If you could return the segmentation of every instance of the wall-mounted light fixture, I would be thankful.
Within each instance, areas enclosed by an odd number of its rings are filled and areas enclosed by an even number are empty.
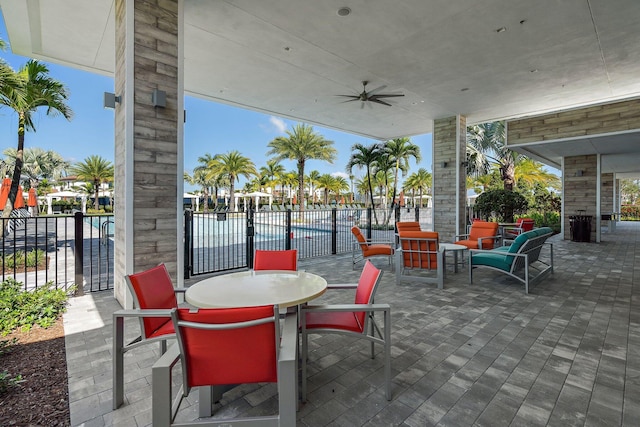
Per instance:
[[[154,107],[166,108],[166,92],[155,88],[152,94],[152,103]]]
[[[448,164],[447,162],[441,162],[441,166],[442,168],[446,168]]]
[[[119,103],[121,102],[121,98],[120,96],[116,96],[114,93],[104,92],[104,97],[103,104],[104,108],[109,108],[114,109],[115,107],[116,102]]]
[[[577,170],[575,174],[576,177],[580,177],[583,176],[583,170]]]

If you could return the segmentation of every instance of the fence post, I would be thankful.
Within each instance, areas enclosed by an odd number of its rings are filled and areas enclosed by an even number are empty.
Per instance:
[[[333,207],[331,213],[331,254],[333,255],[337,254],[337,208]]]
[[[247,209],[246,222],[246,228],[247,226],[246,235],[246,252],[247,266],[249,269],[253,269],[254,255],[254,238],[255,234],[254,217],[254,211],[251,206]]]
[[[292,212],[290,208],[286,211],[285,219],[286,221],[286,231],[285,246],[285,250],[291,250],[292,244]]]
[[[188,279],[191,277],[193,265],[192,266],[193,252],[192,240],[193,236],[193,212],[187,208],[184,212],[184,271],[183,273],[184,279]]]
[[[418,222],[419,222],[420,213],[419,212],[419,207],[416,206],[415,209],[415,221]]]
[[[372,234],[372,208],[370,207],[368,208],[367,209],[367,227],[366,232],[368,241],[369,240],[371,240]]]
[[[74,214],[74,241],[75,246],[74,250],[75,264],[74,262],[75,270],[74,280],[77,287],[76,290],[76,296],[84,296],[84,273],[83,275],[84,267],[83,263],[84,251],[83,247],[84,239],[84,235],[83,231],[84,227],[83,214],[80,210]]]

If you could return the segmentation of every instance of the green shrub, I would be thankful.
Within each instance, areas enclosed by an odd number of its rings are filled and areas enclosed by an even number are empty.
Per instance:
[[[15,281],[10,277],[0,284],[0,335],[4,336],[16,329],[28,330],[36,325],[46,328],[52,325],[65,310],[67,295],[63,289],[54,289],[51,281],[44,286],[30,291],[24,291],[22,283]]]
[[[635,221],[640,220],[640,206],[630,205],[622,205],[621,208],[621,212],[620,219],[626,221]]]
[[[22,251],[18,251],[12,254],[7,254],[2,258],[0,258],[0,266],[4,266],[6,269],[10,269],[23,267],[23,269],[26,264],[26,267],[35,267],[45,260],[45,251],[37,249],[33,249],[26,254]]]
[[[482,218],[486,220],[494,214],[497,216],[498,222],[513,222],[513,218],[514,214],[523,213],[527,211],[528,207],[528,203],[524,196],[514,191],[509,191],[500,189],[487,191],[479,195],[476,200],[474,206],[475,211],[481,213]]]

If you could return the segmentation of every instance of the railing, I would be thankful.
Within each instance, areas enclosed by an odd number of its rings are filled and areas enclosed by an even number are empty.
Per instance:
[[[419,220],[425,229],[431,228],[430,209],[412,209],[376,210],[360,208],[334,208],[330,209],[284,210],[262,210],[258,211],[197,213],[185,210],[185,277],[249,267],[253,265],[254,249],[297,249],[300,259],[348,253],[353,249],[352,225],[358,225],[367,237],[377,241],[393,241],[395,221]],[[69,289],[76,284],[81,284],[76,293],[99,291],[112,289],[114,284],[114,264],[113,215],[84,215],[77,211],[74,215],[59,215],[2,219],[3,233],[0,244],[0,273],[2,281],[9,278],[24,283],[24,290],[35,289],[51,281],[56,288]],[[38,256],[42,259],[38,265],[31,265],[29,258]]]
[[[11,278],[24,284],[24,290],[35,289],[51,282],[55,288],[67,290],[76,284],[81,284],[76,293],[113,289],[113,241],[102,232],[103,224],[110,221],[112,216],[84,215],[79,211],[73,215],[59,215],[2,219],[2,235],[0,243],[0,277],[2,281]]]
[[[397,208],[393,210],[376,210],[360,208],[331,208],[333,209],[279,210],[263,210],[242,212],[206,213],[194,213],[189,210],[185,211],[185,278],[201,274],[251,267],[253,263],[253,253],[255,249],[281,250],[286,249],[297,249],[300,259],[346,253],[350,253],[353,248],[352,226],[357,225],[362,229],[366,236],[377,241],[393,241],[395,221],[420,221],[425,229],[431,227],[430,209],[417,209]]]

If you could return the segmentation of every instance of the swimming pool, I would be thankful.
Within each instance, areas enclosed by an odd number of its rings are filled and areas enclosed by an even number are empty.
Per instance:
[[[226,220],[222,221],[218,221],[214,216],[206,216],[194,215],[193,220],[193,241],[194,247],[217,246],[223,246],[235,244],[242,244],[246,242],[247,232],[246,218],[242,217],[233,218],[228,216]],[[268,218],[263,218],[262,221],[258,221],[254,222],[254,240],[257,242],[276,240],[283,240],[288,237],[297,238],[310,238],[329,235],[331,231],[330,227],[299,225],[292,225],[291,230],[292,236],[287,236],[287,230],[284,223],[272,222],[268,222]]]

